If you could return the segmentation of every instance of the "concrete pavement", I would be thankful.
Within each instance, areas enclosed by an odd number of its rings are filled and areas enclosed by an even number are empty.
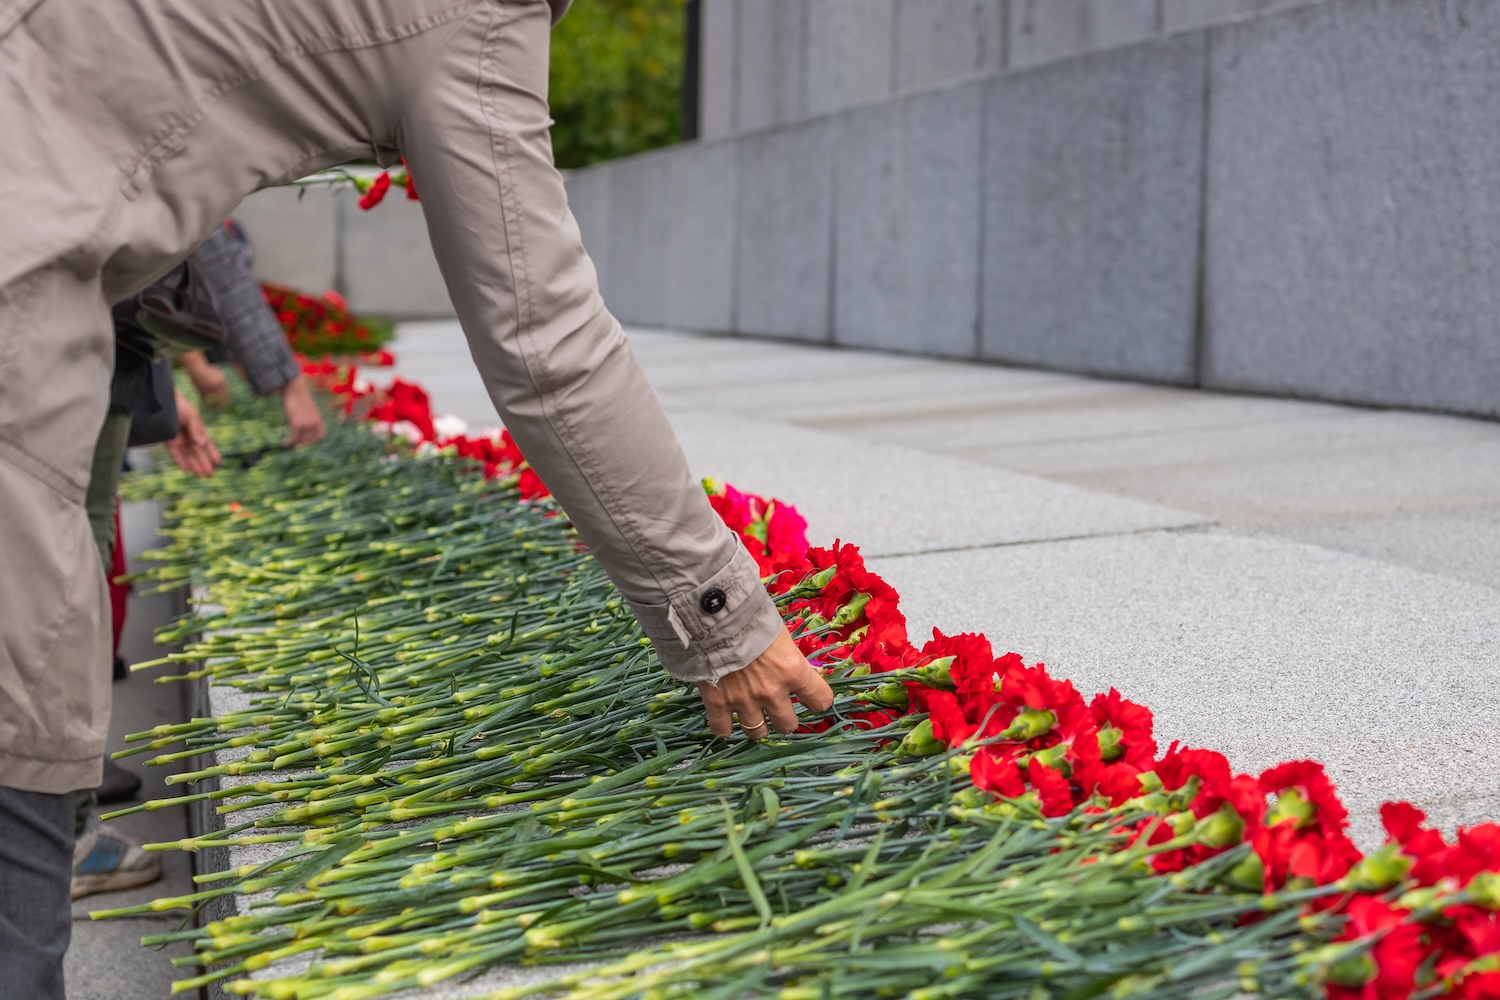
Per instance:
[[[170,958],[191,953],[191,947],[176,945],[164,950],[141,948],[140,938],[176,929],[182,922],[182,914],[103,921],[90,920],[89,911],[134,905],[161,897],[192,892],[192,859],[182,852],[162,853],[163,879],[134,890],[89,896],[74,902],[72,940],[64,962],[68,1000],[160,1000],[170,994],[172,980],[184,974],[170,965]],[[190,689],[184,684],[157,685],[153,682],[162,670],[114,683],[109,750],[124,749],[123,735],[186,719],[185,701]],[[164,653],[153,641],[153,629],[173,618],[180,599],[176,594],[141,595],[132,592],[120,652],[127,663],[156,658]],[[176,841],[188,835],[186,810],[180,807],[132,815],[111,822],[112,827],[141,842]],[[122,509],[122,527],[132,570],[138,569],[138,554],[160,544],[154,533],[159,519],[154,505],[136,504]],[[183,792],[164,783],[165,776],[183,767],[141,767],[137,756],[119,763],[144,779],[138,800],[162,798]],[[95,812],[122,808],[111,805]]]
[[[632,329],[635,349],[669,412],[695,472],[793,502],[807,516],[813,541],[852,540],[899,590],[916,640],[931,631],[984,631],[996,645],[1045,662],[1087,691],[1115,687],[1156,710],[1159,736],[1223,750],[1244,770],[1302,756],[1323,760],[1342,789],[1363,847],[1379,843],[1378,805],[1389,798],[1410,798],[1446,827],[1500,817],[1500,484],[1500,423],[1161,387],[1028,370],[756,340]],[[402,373],[428,386],[436,407],[482,425],[497,422],[455,323],[406,324],[395,348]]]

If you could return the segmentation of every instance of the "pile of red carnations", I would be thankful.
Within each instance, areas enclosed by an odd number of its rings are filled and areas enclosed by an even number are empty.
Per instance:
[[[786,606],[801,649],[814,661],[851,659],[877,673],[918,669],[923,678],[887,685],[872,696],[869,711],[854,714],[854,725],[875,730],[910,712],[927,718],[903,737],[903,748],[918,756],[958,749],[976,787],[1002,800],[1031,800],[1044,816],[1060,816],[1080,807],[1102,810],[1141,798],[1169,805],[1165,822],[1142,820],[1134,837],[1172,846],[1151,858],[1157,872],[1181,871],[1247,842],[1254,850],[1230,872],[1231,883],[1245,890],[1340,885],[1348,890],[1315,904],[1348,914],[1341,941],[1370,940],[1373,946],[1361,960],[1337,968],[1328,992],[1336,1000],[1387,1000],[1425,994],[1500,1000],[1500,823],[1460,830],[1453,843],[1424,825],[1424,813],[1407,803],[1389,803],[1381,810],[1389,841],[1379,852],[1365,858],[1346,834],[1347,814],[1321,764],[1290,761],[1256,775],[1236,774],[1222,753],[1172,745],[1159,755],[1150,710],[1111,690],[1087,700],[1068,682],[1010,652],[997,657],[983,634],[935,635],[919,648],[910,642],[896,590],[865,566],[856,546],[837,542],[830,548],[808,546],[805,521],[792,505],[705,481],[711,504],[755,558],[772,594],[798,593]],[[346,407],[413,445],[476,461],[486,477],[517,477],[524,498],[546,497],[547,490],[505,431],[469,436],[460,422],[434,417],[423,389],[398,379],[384,391],[363,384],[347,369],[311,368]]]
[[[273,283],[262,283],[262,292],[268,304],[275,313],[294,351],[303,356],[327,359],[332,356],[357,358],[360,364],[379,366],[394,365],[394,356],[385,347],[393,337],[394,327],[389,323],[353,316],[342,296],[332,289],[315,296]]]

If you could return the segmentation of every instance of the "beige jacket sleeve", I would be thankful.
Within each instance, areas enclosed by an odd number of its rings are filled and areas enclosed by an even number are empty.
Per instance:
[[[712,680],[745,666],[771,644],[782,624],[758,577],[754,561],[709,506],[619,325],[606,310],[551,154],[546,93],[549,21],[539,4],[496,4],[471,29],[454,34],[411,92],[398,139],[420,190],[436,255],[480,371],[505,424],[632,607],[667,668],[682,680]]]

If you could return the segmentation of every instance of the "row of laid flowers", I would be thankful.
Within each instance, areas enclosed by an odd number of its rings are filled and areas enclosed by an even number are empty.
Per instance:
[[[809,657],[851,658],[878,673],[936,662],[951,679],[952,690],[916,682],[904,683],[905,699],[889,697],[861,717],[871,727],[883,726],[904,710],[929,716],[905,741],[918,754],[960,747],[975,786],[1003,799],[1035,798],[1045,816],[1060,816],[1080,806],[1118,806],[1139,796],[1193,789],[1187,808],[1163,824],[1142,822],[1140,830],[1153,843],[1166,843],[1189,827],[1201,826],[1199,843],[1155,855],[1156,871],[1180,871],[1247,841],[1254,851],[1231,875],[1237,885],[1270,891],[1290,885],[1329,885],[1355,874],[1349,895],[1327,898],[1350,918],[1341,940],[1374,939],[1369,956],[1328,987],[1334,999],[1391,1000],[1430,988],[1470,1000],[1500,999],[1500,823],[1460,829],[1452,842],[1425,824],[1425,814],[1407,802],[1387,803],[1380,811],[1389,842],[1367,859],[1347,836],[1347,813],[1320,763],[1289,761],[1256,775],[1238,774],[1218,751],[1172,746],[1158,756],[1151,711],[1111,690],[1086,702],[1073,685],[1009,651],[998,658],[984,635],[937,633],[919,649],[910,642],[896,590],[866,567],[856,546],[836,542],[830,549],[807,545],[805,521],[791,505],[708,483],[710,503],[753,554],[772,593],[784,593],[809,575],[821,585],[818,594],[792,601],[793,627],[815,625],[799,643]],[[321,363],[308,368],[345,406],[415,444],[480,462],[485,477],[517,476],[523,498],[546,496],[545,487],[506,431],[469,436],[459,421],[434,417],[427,392],[398,378],[386,390],[375,390],[353,372]]]

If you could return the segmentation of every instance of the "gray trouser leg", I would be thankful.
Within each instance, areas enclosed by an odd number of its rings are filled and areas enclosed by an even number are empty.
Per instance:
[[[74,840],[74,796],[37,793],[0,787],[0,1000],[64,1000],[63,959],[71,934],[70,883]]]

